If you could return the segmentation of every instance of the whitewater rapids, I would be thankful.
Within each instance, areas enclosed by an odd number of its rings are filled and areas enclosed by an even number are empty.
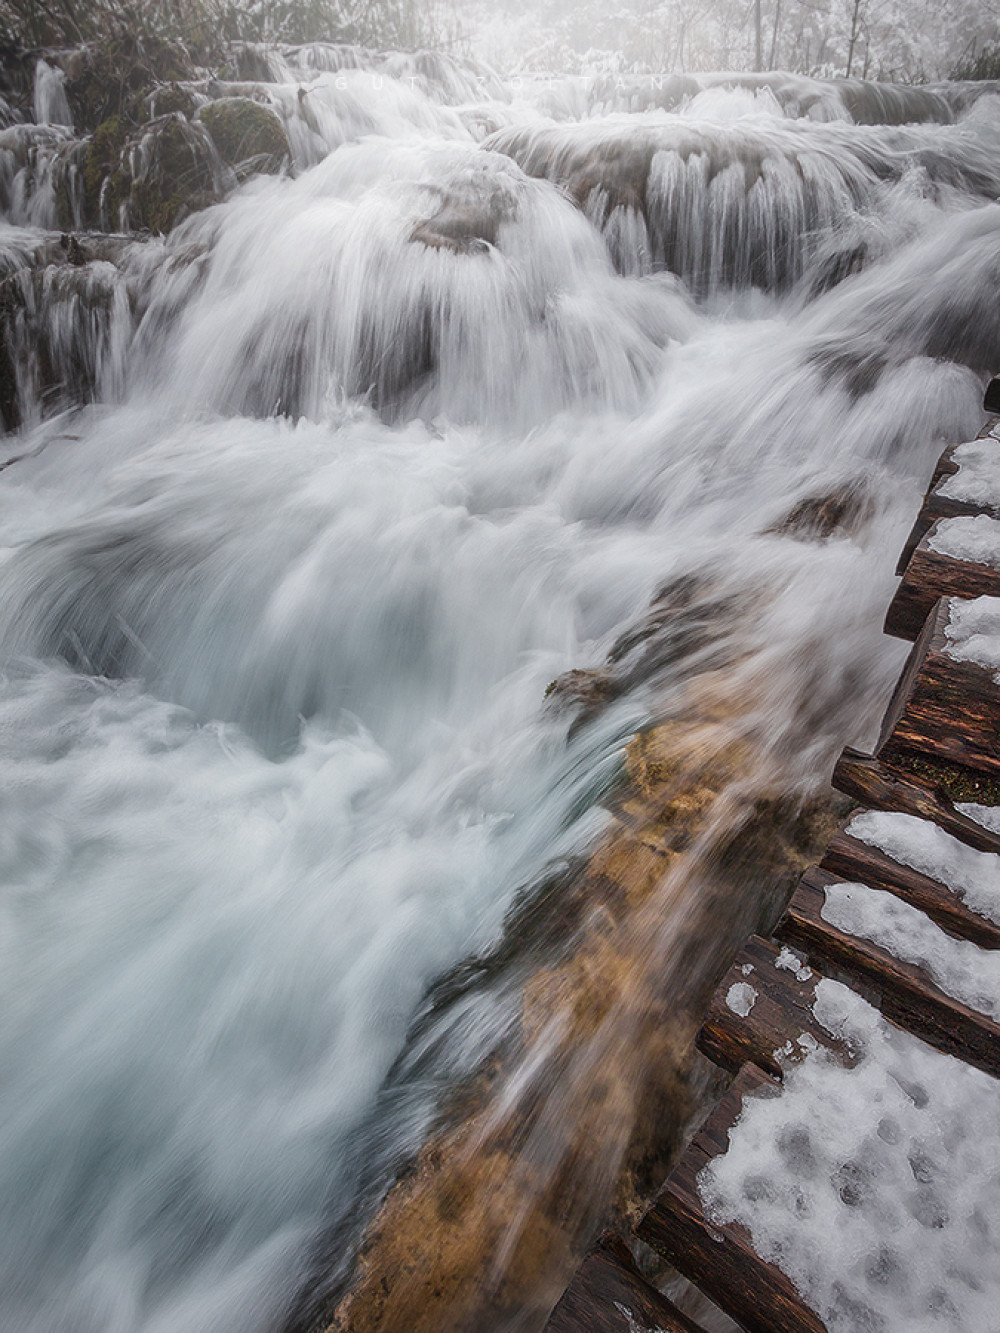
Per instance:
[[[896,558],[936,454],[980,428],[982,380],[1000,361],[1000,101],[992,95],[954,111],[942,92],[922,123],[858,125],[829,89],[825,121],[774,89],[705,85],[677,109],[610,110],[571,89],[511,97],[499,83],[417,81],[404,61],[372,76],[318,50],[276,55],[264,92],[284,120],[295,160],[283,177],[255,180],[162,239],[128,241],[117,258],[39,280],[25,259],[55,228],[52,165],[73,132],[52,70],[41,73],[35,111],[55,123],[2,132],[0,258],[25,303],[11,335],[22,425],[0,441],[0,865],[0,1326],[9,1333],[264,1333],[281,1327],[309,1278],[319,1237],[342,1234],[346,1271],[377,1188],[426,1137],[441,1090],[476,1066],[514,1020],[487,988],[472,993],[439,1040],[433,1072],[403,1078],[422,1001],[436,979],[496,942],[515,897],[594,844],[624,741],[696,667],[681,658],[643,679],[584,728],[543,704],[548,683],[572,668],[597,667],[667,581],[691,575],[752,604],[732,656],[768,663],[774,764],[795,799],[821,790],[840,745],[867,740],[903,651],[880,636]],[[863,494],[857,523],[806,542],[781,525],[804,499]],[[40,382],[39,339],[54,375]]]

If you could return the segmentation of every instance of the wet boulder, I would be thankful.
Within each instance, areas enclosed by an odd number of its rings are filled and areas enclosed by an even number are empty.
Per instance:
[[[49,58],[57,60],[63,71],[65,92],[77,131],[92,132],[113,116],[132,125],[137,125],[147,118],[146,100],[157,87],[165,83],[195,79],[196,70],[187,51],[181,44],[147,36],[137,37],[123,30],[113,34],[99,44],[87,44],[66,53],[57,53]]]
[[[121,116],[113,115],[101,122],[82,149],[83,207],[85,221],[92,226],[104,226],[114,229],[118,224],[118,198],[112,198],[111,181],[120,175],[123,151],[130,128]]]
[[[85,217],[88,225],[109,230],[142,230],[164,235],[182,218],[222,199],[235,182],[232,172],[225,167],[205,128],[176,111],[158,118],[135,130],[129,130],[120,117],[111,117],[100,125],[87,146],[84,164]]]
[[[232,173],[225,169],[205,128],[197,122],[191,122],[178,112],[157,119],[130,136],[123,151],[119,170],[112,178],[112,198],[122,201],[122,218],[128,229],[165,234],[184,217],[223,199],[233,184]]]
[[[144,99],[145,120],[152,120],[168,114],[178,112],[190,119],[194,119],[198,109],[205,98],[195,93],[189,85],[179,82],[168,82],[157,86]]]
[[[197,119],[208,132],[223,162],[232,167],[239,180],[257,173],[276,174],[290,157],[290,150],[284,127],[278,115],[268,106],[250,97],[222,97],[201,107]]]
[[[47,235],[0,277],[0,429],[11,431],[26,423],[93,400],[102,384],[109,391],[121,374],[121,358],[128,343],[135,313],[136,296],[127,274],[128,256],[135,243],[124,237],[64,234],[59,240]]]

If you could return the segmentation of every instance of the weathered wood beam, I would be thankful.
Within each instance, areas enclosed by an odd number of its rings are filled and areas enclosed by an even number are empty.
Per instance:
[[[728,1133],[740,1115],[745,1096],[780,1095],[780,1086],[753,1064],[745,1065],[672,1171],[659,1195],[636,1229],[639,1236],[655,1248],[750,1333],[828,1333],[824,1324],[804,1303],[788,1277],[777,1268],[755,1253],[748,1232],[736,1223],[715,1225],[706,1215],[696,1184],[699,1170],[728,1148]]]
[[[933,525],[940,519],[983,513],[1000,518],[1000,505],[993,505],[942,494],[948,480],[960,472],[962,460],[955,455],[964,445],[956,444],[946,448],[940,456],[934,470],[920,511],[905,545],[896,568],[897,575],[903,574],[916,547]],[[982,441],[997,441],[1000,433],[1000,420],[995,415],[983,426],[976,439]],[[1000,442],[997,446],[997,475],[1000,482]]]
[[[958,516],[982,511],[977,507],[967,502],[940,495],[939,490],[941,483],[958,472],[959,464],[953,459],[957,445],[951,445],[943,452],[935,467],[921,509],[905,544],[896,567],[896,575],[903,575],[917,546],[936,521],[941,518]]]
[[[947,885],[893,859],[880,850],[841,830],[832,839],[819,867],[849,881],[857,881],[891,893],[923,911],[943,929],[955,937],[968,940],[982,947],[993,949],[1000,948],[1000,926],[968,908]]]
[[[918,637],[927,617],[940,597],[955,596],[970,598],[982,595],[1000,596],[1000,568],[962,559],[934,550],[932,544],[940,529],[937,521],[914,548],[886,616],[884,627],[886,633],[901,638],[913,640]]]
[[[832,785],[861,804],[876,809],[909,813],[931,820],[970,846],[982,851],[1000,853],[1000,835],[989,830],[955,808],[946,784],[953,775],[942,766],[915,764],[912,772],[901,771],[899,767],[889,765],[880,759],[846,747],[837,763],[832,778]],[[970,791],[958,799],[976,800],[974,781],[969,783]],[[985,790],[982,803],[989,804]],[[960,773],[959,777],[966,779],[967,775]]]
[[[952,598],[941,598],[931,611],[907,661],[885,715],[875,754],[890,766],[902,756],[915,753],[1000,778],[1000,687],[991,672],[978,664],[953,657],[947,632],[953,608],[959,604]]]
[[[814,1019],[812,1008],[820,975],[813,969],[799,968],[810,975],[799,980],[794,969],[777,966],[778,958],[791,952],[768,940],[752,937],[714,994],[696,1043],[713,1062],[734,1073],[751,1062],[776,1079],[781,1079],[783,1062],[805,1053],[797,1040],[805,1035],[818,1045],[842,1052],[844,1047]]]
[[[822,919],[826,885],[839,881],[837,876],[815,869],[806,872],[774,934],[806,952],[811,962],[815,959],[827,975],[839,975],[850,984],[861,982],[867,998],[872,998],[886,1018],[914,1033],[943,1052],[954,1055],[995,1076],[1000,1076],[1000,1024],[941,991],[923,967],[904,962],[879,946],[841,930]]]
[[[681,1311],[642,1277],[625,1243],[613,1233],[606,1233],[589,1252],[546,1323],[544,1333],[704,1333],[703,1329]]]

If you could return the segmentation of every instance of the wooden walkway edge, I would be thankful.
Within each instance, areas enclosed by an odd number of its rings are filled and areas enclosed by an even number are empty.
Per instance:
[[[704,1054],[735,1078],[676,1164],[636,1232],[749,1333],[827,1333],[826,1326],[782,1271],[756,1254],[749,1234],[738,1224],[722,1224],[707,1214],[698,1187],[698,1174],[712,1158],[724,1153],[746,1097],[781,1097],[783,1072],[818,1046],[848,1064],[855,1058],[814,1016],[815,988],[825,977],[847,985],[880,1010],[885,1020],[1000,1079],[1000,1023],[944,991],[924,966],[901,959],[880,944],[832,924],[825,913],[828,893],[877,890],[909,905],[949,938],[987,950],[1000,950],[1000,922],[973,909],[955,886],[894,858],[850,831],[857,810],[831,841],[820,864],[805,873],[771,939],[751,938],[722,980],[700,1030],[697,1043]],[[994,418],[981,433],[978,454],[994,470],[990,447],[996,445],[994,502],[974,503],[962,496],[960,445],[943,451],[900,561],[901,582],[887,614],[886,631],[915,642],[886,712],[875,755],[845,749],[833,773],[833,784],[867,811],[910,816],[935,825],[969,852],[995,857],[1000,887],[1000,833],[976,820],[977,806],[996,807],[1000,830],[1000,687],[991,670],[952,655],[948,630],[954,610],[976,596],[1000,597],[1000,420]],[[641,1277],[624,1242],[606,1235],[586,1258],[546,1325],[546,1333],[703,1333]],[[962,560],[935,549],[941,523],[980,516],[998,524],[997,565]],[[1000,402],[1000,379],[992,384],[985,400],[995,411]]]

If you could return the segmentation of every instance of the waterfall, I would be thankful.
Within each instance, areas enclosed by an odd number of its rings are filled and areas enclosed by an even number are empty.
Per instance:
[[[766,803],[794,815],[823,794],[837,749],[868,740],[903,653],[880,635],[898,550],[941,446],[976,434],[983,380],[1000,358],[1000,100],[816,80],[691,78],[656,103],[602,86],[516,86],[468,61],[325,46],[239,49],[228,75],[176,82],[181,98],[105,161],[94,130],[74,123],[56,55],[38,62],[32,100],[0,135],[0,513],[0,858],[0,996],[0,1326],[12,1333],[252,1333],[321,1326],[354,1283],[401,1271],[369,1245],[394,1180],[424,1182],[458,1165],[426,1151],[444,1127],[481,1158],[469,1254],[436,1299],[418,1272],[419,1328],[535,1329],[633,1159],[643,1065],[659,1059],[733,936],[767,910],[768,862],[731,851]],[[633,902],[588,899],[624,769],[639,771],[633,733],[669,718],[669,750],[641,761],[700,774],[706,828],[727,835],[728,862],[697,831]],[[170,122],[212,153],[212,184],[151,237],[124,207],[105,236],[81,227],[98,189],[105,205],[141,143],[151,172]],[[245,179],[218,155],[200,111],[223,96],[268,108],[288,138],[281,170]],[[699,1091],[677,1036],[677,1086]],[[544,1235],[525,1269],[519,1237]],[[597,1005],[609,975],[622,993]]]

